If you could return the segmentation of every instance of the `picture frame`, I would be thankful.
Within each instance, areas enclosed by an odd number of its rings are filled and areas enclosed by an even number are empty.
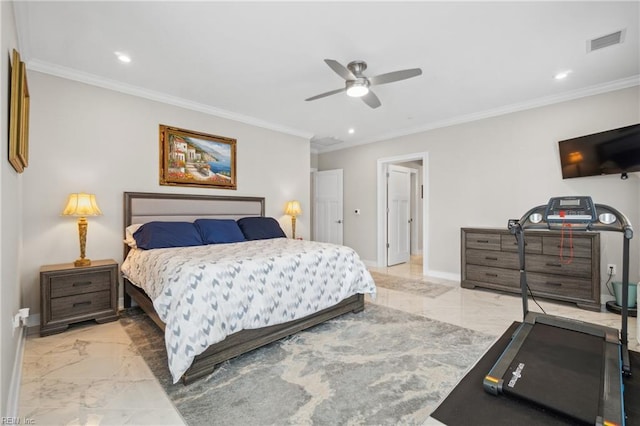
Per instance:
[[[12,56],[11,65],[9,115],[9,131],[8,158],[9,162],[18,173],[24,172],[24,166],[19,157],[19,151],[21,123],[21,103],[20,105],[22,80],[21,71],[22,68],[19,54],[17,50],[13,49]]]
[[[20,62],[20,80],[21,80],[19,96],[20,96],[20,105],[19,110],[20,114],[19,125],[19,133],[18,156],[24,168],[28,167],[29,141],[29,125],[30,103],[30,98],[28,86],[26,66],[24,62]]]
[[[164,125],[159,125],[160,139],[160,185],[183,186],[228,189],[237,190],[236,176],[236,139],[203,133]]]

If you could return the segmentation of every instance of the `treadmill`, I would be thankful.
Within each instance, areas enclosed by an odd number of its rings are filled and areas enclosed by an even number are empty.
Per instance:
[[[627,327],[628,313],[629,241],[633,236],[633,230],[627,218],[613,207],[593,203],[590,196],[552,197],[548,203],[531,209],[519,220],[509,220],[509,229],[517,240],[520,268],[520,282],[524,321],[513,334],[510,342],[483,381],[484,390],[493,395],[503,394],[522,399],[566,417],[573,422],[608,426],[625,425],[625,417],[623,393],[623,376],[632,375],[629,360]],[[593,231],[611,231],[623,233],[622,325],[620,335],[617,329],[551,315],[529,312],[525,263],[525,229],[545,229],[560,230],[570,246],[572,232]]]

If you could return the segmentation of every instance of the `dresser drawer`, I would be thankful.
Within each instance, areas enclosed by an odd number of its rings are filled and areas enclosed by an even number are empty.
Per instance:
[[[535,294],[537,291],[560,296],[564,296],[589,300],[593,298],[592,289],[592,282],[588,279],[583,279],[558,275],[554,276],[534,273],[527,273],[527,280],[530,288]]]
[[[501,244],[501,239],[499,234],[483,233],[466,233],[466,239],[465,244],[466,248],[475,249],[492,250],[499,251]]]
[[[525,253],[540,254],[543,252],[542,245],[542,237],[537,235],[533,236],[525,235]],[[501,250],[506,251],[514,252],[518,253],[518,246],[517,241],[514,235],[501,235]]]
[[[50,277],[49,282],[51,294],[51,298],[55,298],[92,292],[109,290],[111,285],[111,275],[110,271],[101,271],[97,272],[77,273],[66,275],[59,275]]]
[[[571,276],[590,279],[592,275],[591,270],[591,260],[587,258],[574,257],[569,264],[566,258],[564,262],[557,256],[532,255],[526,257],[526,262],[525,264],[527,272],[538,272],[547,274]]]
[[[468,265],[466,269],[466,279],[474,282],[496,284],[507,287],[515,288],[519,288],[520,278],[520,274],[518,270],[507,269],[474,265]]]
[[[468,249],[466,252],[466,260],[468,264],[514,269],[519,269],[519,263],[518,254],[510,252],[490,251],[474,249]]]
[[[51,300],[51,316],[53,320],[61,318],[66,318],[84,314],[96,312],[110,308],[110,290],[104,291],[77,295],[62,297]]]
[[[591,239],[585,238],[570,238],[566,234],[564,238],[547,236],[543,237],[543,254],[559,257],[561,254],[564,259],[569,259],[572,257],[591,258],[592,254],[592,243]]]

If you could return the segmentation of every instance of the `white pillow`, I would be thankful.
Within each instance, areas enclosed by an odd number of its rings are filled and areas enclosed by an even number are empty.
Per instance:
[[[133,234],[144,224],[132,224],[125,229],[125,236],[124,243],[128,245],[129,247],[133,248],[137,248],[136,241],[133,236]]]

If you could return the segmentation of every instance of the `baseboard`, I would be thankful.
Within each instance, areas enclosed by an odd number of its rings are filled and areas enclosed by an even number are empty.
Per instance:
[[[426,275],[426,276],[436,278],[444,279],[452,281],[456,281],[459,283],[461,280],[461,275],[459,274],[439,271],[429,270]]]
[[[378,266],[377,261],[374,261],[361,259],[361,260],[366,267],[376,267]]]
[[[20,327],[20,335],[18,340],[9,390],[9,393],[7,403],[7,412],[3,419],[8,418],[18,418],[19,399],[22,373],[22,369],[24,350],[27,334],[27,326],[25,325]]]

